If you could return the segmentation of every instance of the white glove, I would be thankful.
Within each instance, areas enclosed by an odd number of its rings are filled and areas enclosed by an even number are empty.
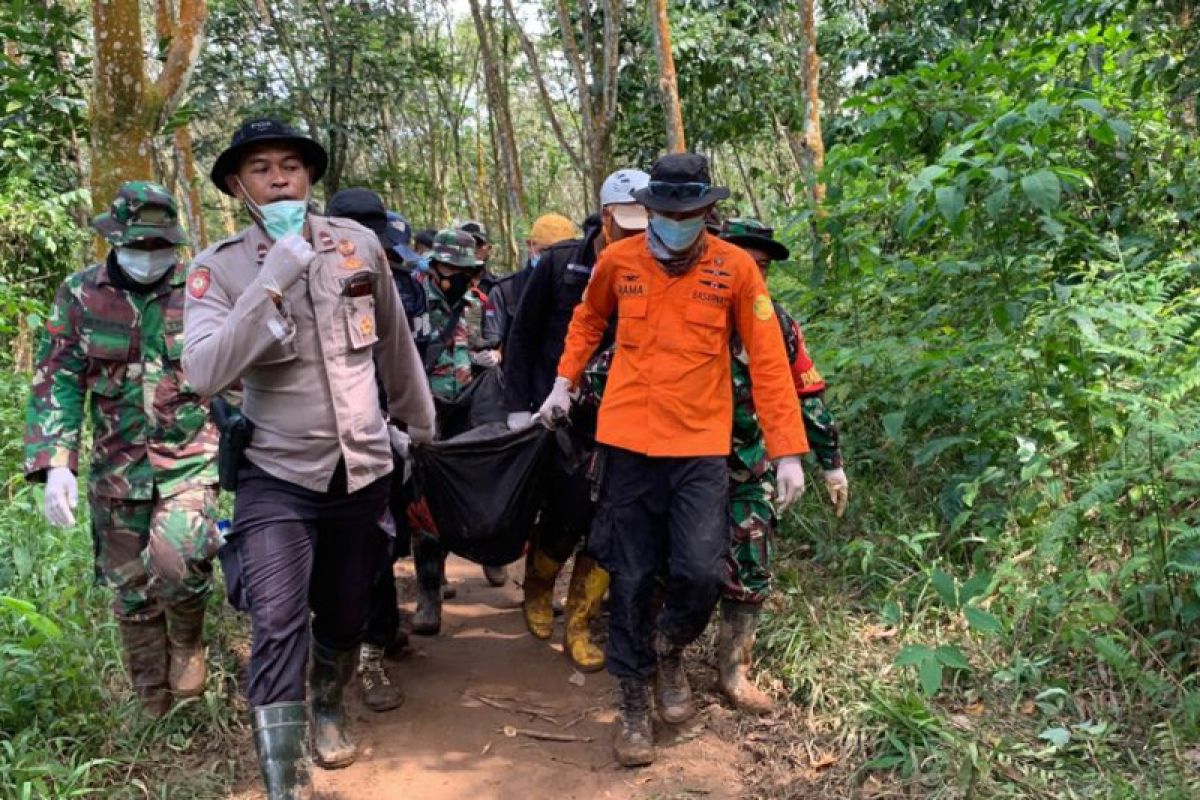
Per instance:
[[[72,509],[76,507],[78,499],[78,487],[76,477],[70,469],[65,467],[53,467],[48,472],[44,496],[44,514],[51,523],[60,527],[74,527],[75,519]]]
[[[568,415],[570,406],[570,382],[565,377],[557,377],[550,393],[544,401],[537,414],[544,425],[552,427]]]
[[[409,434],[393,426],[388,425],[388,429],[392,450],[403,459],[408,459],[410,445],[412,440]]]
[[[507,425],[509,429],[515,431],[524,429],[532,424],[532,414],[527,411],[523,412],[513,412],[507,415]]]
[[[287,290],[306,270],[316,257],[316,253],[310,244],[299,234],[289,233],[274,243],[264,260],[258,276],[258,283],[270,292],[282,296]]]
[[[803,495],[805,488],[805,479],[802,466],[798,456],[789,456],[779,459],[776,465],[777,480],[776,487],[776,495],[779,513],[784,510]]]
[[[408,426],[407,434],[411,442],[419,444],[427,444],[432,442],[436,436],[433,427],[427,428],[411,425]]]
[[[491,368],[499,366],[501,362],[501,354],[499,350],[491,349],[486,350],[472,351],[470,354],[471,363],[482,368]]]
[[[824,481],[831,500],[834,506],[836,517],[842,517],[846,509],[848,502],[849,484],[844,469],[838,468],[824,471]]]

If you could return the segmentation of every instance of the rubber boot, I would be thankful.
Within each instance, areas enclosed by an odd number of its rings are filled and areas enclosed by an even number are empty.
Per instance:
[[[283,702],[253,708],[254,739],[267,800],[307,800],[312,797],[311,766],[307,740],[308,726],[306,703],[302,702]]]
[[[362,690],[364,704],[373,711],[382,712],[394,709],[400,706],[405,699],[400,687],[391,682],[383,663],[384,648],[373,644],[363,643],[360,648],[357,672]]]
[[[355,669],[355,650],[338,651],[325,647],[314,640],[312,650],[312,664],[310,676],[310,691],[315,762],[326,769],[342,768],[354,762],[357,756],[357,747],[347,734],[347,723],[343,701],[344,689]]]
[[[773,700],[748,679],[760,610],[759,605],[722,601],[718,649],[719,684],[721,689],[737,708],[755,714],[764,714],[774,710]]]
[[[590,623],[596,615],[609,584],[609,574],[591,558],[579,553],[575,557],[567,600],[564,642],[564,652],[575,667],[582,672],[593,672],[601,670],[605,663],[605,652],[592,641]]]
[[[482,567],[483,574],[488,584],[493,587],[502,587],[507,583],[508,577],[508,573],[507,566],[485,566]]]
[[[163,615],[159,614],[150,619],[140,620],[119,620],[119,627],[122,641],[125,664],[134,692],[138,697],[145,713],[150,717],[156,719],[165,715],[172,703],[168,685],[168,674],[167,663],[168,655],[166,622]]]
[[[178,698],[196,697],[203,693],[207,677],[206,652],[202,642],[207,593],[166,606],[166,615],[169,644],[169,661],[168,680],[171,691]]]
[[[614,758],[619,764],[626,767],[647,766],[656,759],[650,716],[650,694],[647,682],[640,679],[621,678],[619,686],[619,705],[613,741]]]
[[[412,630],[414,634],[426,636],[438,635],[441,626],[442,592],[444,565],[440,544],[433,538],[422,535],[414,537],[413,553],[417,584],[416,610],[412,619]]]
[[[527,557],[523,589],[523,615],[528,629],[533,636],[540,639],[547,639],[552,635],[554,621],[553,606],[553,597],[555,582],[562,563],[550,557],[538,548],[532,547]]]
[[[697,713],[684,666],[683,653],[684,647],[670,642],[660,632],[654,634],[654,648],[657,658],[656,689],[659,716],[666,722],[672,724],[680,724],[689,720]]]

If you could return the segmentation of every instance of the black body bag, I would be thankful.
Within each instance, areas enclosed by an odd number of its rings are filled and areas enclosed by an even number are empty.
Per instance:
[[[554,433],[539,425],[512,432],[500,422],[479,427],[457,437],[412,448],[418,489],[425,498],[444,547],[462,557],[485,566],[502,566],[517,560],[532,529],[542,501],[541,490],[543,471],[554,446]]]

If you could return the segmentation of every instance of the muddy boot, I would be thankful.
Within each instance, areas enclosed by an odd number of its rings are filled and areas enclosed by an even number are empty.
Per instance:
[[[650,717],[650,695],[648,683],[644,680],[623,678],[620,682],[619,706],[613,741],[614,757],[619,764],[626,767],[647,766],[655,760],[655,752]]]
[[[444,573],[444,562],[443,565],[443,574],[441,586],[441,596],[443,600],[449,600],[457,598],[457,587],[453,584],[450,583]]]
[[[666,722],[672,724],[680,724],[692,718],[696,712],[684,665],[683,653],[684,647],[670,642],[660,633],[654,633],[654,649],[657,656],[656,691],[659,716]]]
[[[553,630],[554,619],[553,606],[553,597],[555,581],[562,564],[544,553],[540,549],[532,547],[527,557],[523,588],[523,616],[528,629],[533,636],[540,639],[549,639]]]
[[[591,558],[579,553],[575,558],[567,600],[564,645],[564,652],[575,667],[582,672],[594,672],[602,669],[605,663],[605,652],[591,640],[590,622],[596,615],[609,583],[609,574]]]
[[[400,706],[404,700],[404,696],[400,688],[391,682],[383,664],[384,649],[378,645],[363,643],[360,648],[357,672],[362,689],[364,704],[373,711],[380,712],[391,710]]]
[[[769,713],[774,707],[772,699],[749,680],[749,672],[760,609],[757,605],[722,601],[718,649],[719,685],[727,697],[741,710],[756,714]]]
[[[340,651],[325,647],[314,640],[312,647],[312,664],[310,676],[310,699],[313,728],[313,738],[316,763],[329,770],[349,766],[357,758],[357,747],[347,734],[347,722],[343,700],[344,690],[354,671],[356,650]]]
[[[167,659],[168,655],[166,622],[161,614],[151,619],[143,620],[120,620],[119,625],[123,647],[125,665],[134,691],[137,695],[144,711],[150,717],[155,719],[163,717],[170,707],[171,699],[168,687]]]
[[[502,587],[507,583],[508,577],[507,566],[483,566],[482,569],[485,579],[490,586],[495,587]]]
[[[412,619],[412,630],[415,635],[432,636],[440,633],[444,566],[440,543],[426,536],[419,536],[414,541],[413,553],[417,584],[416,610]]]
[[[197,697],[203,693],[207,677],[206,654],[202,639],[207,595],[192,597],[166,607],[166,616],[169,645],[169,668],[168,675],[169,687],[177,698]]]
[[[254,739],[267,800],[307,800],[312,797],[311,764],[307,741],[308,725],[306,704],[302,702],[283,702],[253,708]]]

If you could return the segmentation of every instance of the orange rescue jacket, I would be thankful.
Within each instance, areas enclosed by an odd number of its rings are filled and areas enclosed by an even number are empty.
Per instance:
[[[769,295],[754,262],[743,250],[706,233],[707,245],[704,255],[686,274],[672,279],[650,253],[643,234],[611,244],[601,253],[582,301],[574,311],[557,375],[577,384],[615,309],[617,315],[616,352],[599,413],[597,441],[653,457],[725,456],[730,452],[732,413],[730,335],[736,329],[748,352],[753,398],[771,459],[808,452],[799,403],[780,329]]]

